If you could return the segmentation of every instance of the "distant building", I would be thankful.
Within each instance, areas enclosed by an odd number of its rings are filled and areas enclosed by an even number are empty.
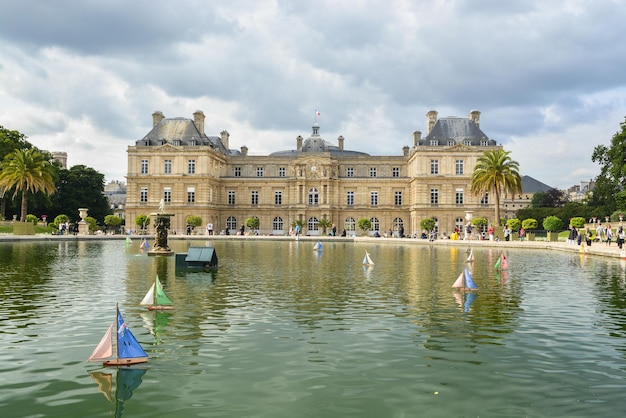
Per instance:
[[[104,194],[107,199],[113,214],[121,218],[121,219],[125,219],[126,190],[126,186],[124,182],[116,181],[112,181],[108,184],[104,186]]]
[[[233,233],[241,228],[247,218],[258,217],[260,224],[259,232],[263,234],[284,235],[297,220],[304,224],[303,232],[308,235],[320,235],[319,219],[327,219],[336,225],[337,231],[356,232],[358,218],[370,219],[373,232],[413,235],[421,233],[420,222],[425,218],[434,218],[439,231],[451,233],[456,227],[462,229],[468,211],[475,217],[493,218],[494,202],[490,195],[475,196],[470,192],[471,175],[478,159],[488,150],[502,149],[480,129],[480,111],[471,111],[468,117],[438,117],[436,110],[426,113],[426,137],[419,130],[413,133],[411,146],[405,145],[397,155],[377,156],[345,148],[346,140],[340,135],[334,144],[321,137],[319,124],[315,123],[308,138],[296,136],[294,149],[273,152],[265,156],[249,155],[246,145],[237,150],[230,148],[230,134],[223,130],[218,137],[205,134],[205,114],[196,110],[192,119],[168,118],[158,111],[153,114],[152,129],[127,150],[128,158],[126,216],[129,220],[158,211],[160,200],[164,202],[167,212],[174,214],[171,227],[181,233],[185,228],[185,218],[190,215],[200,216],[205,224],[212,223],[217,233],[227,228]],[[255,138],[245,138],[254,143]]]
[[[508,196],[503,199],[504,212],[504,216],[506,219],[513,218],[518,210],[526,208],[530,206],[534,194],[540,192],[547,192],[554,188],[526,175],[521,176],[522,182],[522,193],[515,196]]]
[[[579,185],[575,185],[567,189],[566,194],[569,201],[576,202],[583,202],[589,195],[593,190],[595,186],[595,182],[591,179],[588,181],[581,181]]]

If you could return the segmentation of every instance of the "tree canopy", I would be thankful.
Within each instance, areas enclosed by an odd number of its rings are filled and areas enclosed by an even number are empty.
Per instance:
[[[617,210],[626,210],[626,207],[618,207],[615,195],[626,191],[626,119],[620,125],[621,130],[612,137],[610,146],[603,145],[599,145],[595,147],[591,158],[593,162],[597,162],[601,168],[600,173],[596,179],[594,190],[589,200],[589,204],[601,208],[601,212],[607,213],[611,213]]]
[[[483,195],[486,193],[492,193],[494,198],[495,205],[494,224],[500,225],[500,197],[509,193],[513,195],[522,193],[522,184],[521,177],[519,173],[519,164],[510,158],[510,152],[499,149],[485,151],[483,156],[479,158],[472,174],[471,183],[471,190],[474,195]]]
[[[53,196],[53,213],[64,213],[69,215],[73,219],[78,219],[78,208],[86,208],[89,210],[88,215],[94,218],[100,222],[104,221],[105,216],[111,213],[111,209],[104,193],[104,175],[89,167],[82,165],[75,165],[68,170],[62,169],[59,172],[58,192]]]
[[[0,196],[4,196],[7,191],[13,190],[13,199],[21,194],[20,221],[26,221],[27,211],[28,193],[33,193],[42,192],[49,195],[55,193],[55,172],[52,165],[49,160],[49,156],[44,154],[33,148],[27,149],[18,149],[6,155],[0,166]]]

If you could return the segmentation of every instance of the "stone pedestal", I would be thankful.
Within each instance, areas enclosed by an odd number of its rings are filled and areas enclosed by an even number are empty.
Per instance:
[[[78,222],[78,232],[77,230],[78,235],[89,235],[89,223],[84,220],[87,216],[88,210],[87,208],[80,208],[78,209],[81,220],[81,221]]]
[[[155,240],[154,245],[148,252],[148,256],[170,256],[174,254],[168,245],[167,238],[168,240],[168,233],[170,226],[170,218],[176,215],[169,213],[159,213],[151,213],[149,218],[154,219],[155,235]]]

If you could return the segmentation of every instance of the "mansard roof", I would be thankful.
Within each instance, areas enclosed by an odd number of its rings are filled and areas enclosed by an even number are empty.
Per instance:
[[[177,146],[207,146],[217,149],[225,155],[239,154],[239,151],[233,150],[227,150],[222,143],[219,137],[215,136],[209,136],[199,131],[193,120],[179,117],[173,118],[164,118],[149,132],[141,139],[136,141],[136,146],[161,146],[167,144],[171,144]]]
[[[484,145],[483,141],[488,141],[487,145],[497,145],[495,140],[491,140],[479,127],[475,122],[468,118],[456,117],[445,117],[437,120],[436,124],[425,138],[419,141],[419,145],[431,145],[435,139],[439,145],[448,145],[448,140],[454,140],[455,144],[476,145]]]
[[[345,150],[323,139],[319,134],[319,126],[316,122],[312,128],[312,135],[305,140],[304,140],[300,149],[274,152],[269,155],[272,156],[278,156],[282,157],[291,156],[297,156],[303,153],[329,153],[333,156],[370,156],[366,153],[357,151]]]

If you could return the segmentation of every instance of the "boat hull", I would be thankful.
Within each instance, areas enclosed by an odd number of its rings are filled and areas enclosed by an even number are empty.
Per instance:
[[[151,305],[146,307],[147,310],[152,311],[173,310],[174,308],[175,307],[168,305]]]
[[[104,367],[105,366],[127,366],[135,364],[145,363],[148,361],[147,357],[139,357],[135,358],[121,358],[108,360],[103,362]]]

